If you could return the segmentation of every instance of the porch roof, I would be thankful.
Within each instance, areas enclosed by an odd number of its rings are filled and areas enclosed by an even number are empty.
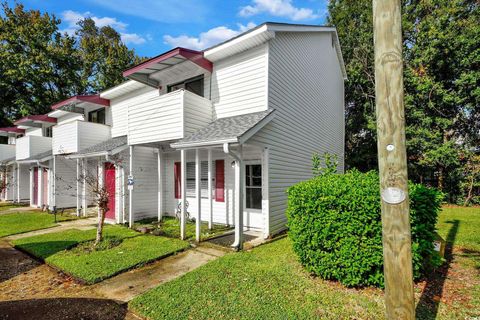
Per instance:
[[[193,50],[179,47],[178,47],[171,50],[143,62],[123,72],[123,76],[142,83],[156,88],[160,85],[159,81],[153,78],[152,75],[186,61],[189,61],[198,66],[210,72],[212,71],[213,63],[205,58],[203,52]]]
[[[237,143],[242,144],[267,124],[273,119],[274,113],[274,109],[267,109],[269,110],[218,119],[205,127],[197,131],[191,135],[175,143],[171,144],[171,148],[181,149],[205,146],[211,146],[226,143]]]
[[[50,124],[54,125],[57,121],[57,119],[56,118],[50,117],[47,115],[31,115],[24,117],[16,121],[14,124],[20,127],[41,127],[43,123]]]
[[[24,134],[26,130],[15,127],[2,127],[4,128],[0,128],[0,136],[7,136],[10,134]]]
[[[53,157],[53,153],[52,150],[48,150],[48,151],[43,152],[32,156],[28,158],[20,160],[16,160],[20,163],[27,163],[39,161],[40,162],[46,161],[52,158]]]
[[[127,135],[112,138],[92,146],[84,149],[75,154],[69,156],[66,158],[83,158],[96,156],[109,155],[115,154],[123,150],[128,147],[127,140]]]
[[[1,161],[0,160],[0,165],[7,165],[11,162],[15,161],[16,159],[16,158],[14,155],[13,157],[7,158]]]

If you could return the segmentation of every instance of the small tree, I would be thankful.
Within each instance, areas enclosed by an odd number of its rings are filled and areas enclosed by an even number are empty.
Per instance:
[[[312,170],[314,177],[327,174],[332,174],[337,173],[338,163],[338,158],[336,154],[332,154],[325,152],[321,157],[316,151],[312,156]]]
[[[105,216],[109,208],[109,197],[110,195],[107,187],[100,177],[96,169],[89,171],[88,168],[88,162],[83,163],[87,168],[82,168],[81,173],[77,175],[78,180],[74,180],[75,184],[78,182],[82,184],[84,183],[89,189],[93,202],[98,209],[98,213],[96,238],[94,244],[96,247],[103,239],[103,235]],[[56,176],[55,181],[63,181],[65,184],[65,188],[60,191],[56,191],[58,195],[60,192],[72,192],[70,195],[76,197],[77,197],[77,191],[71,183],[73,181],[67,181],[62,177]],[[121,153],[110,157],[107,161],[98,160],[97,165],[103,165],[108,162],[112,164],[116,167],[122,164],[123,160]],[[72,167],[72,171],[77,169]],[[72,193],[75,189],[75,193]]]
[[[466,206],[474,202],[474,199],[479,196],[478,191],[480,188],[480,155],[469,152],[465,154],[465,158],[466,162],[464,166],[464,181],[462,185],[463,192],[465,193],[463,206]]]

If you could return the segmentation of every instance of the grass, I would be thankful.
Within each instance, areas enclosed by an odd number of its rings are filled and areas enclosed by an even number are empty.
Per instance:
[[[437,225],[439,234],[448,242],[452,244],[466,249],[480,251],[480,207],[469,207],[449,206],[445,206],[439,217],[439,221]]]
[[[8,202],[0,202],[0,211],[8,210],[13,208],[24,207],[27,205],[23,204],[19,204]]]
[[[298,263],[288,238],[285,238],[254,249],[248,252],[232,253],[209,263],[177,279],[160,286],[134,299],[130,304],[131,309],[151,319],[314,319],[323,318],[340,319],[347,318],[366,319],[381,318],[383,314],[382,298],[379,290],[362,290],[344,289],[335,284],[310,277]]]
[[[3,214],[0,215],[0,238],[10,235],[28,232],[31,231],[48,228],[56,226],[53,215],[41,212],[35,211],[21,211],[23,212],[18,212]],[[76,219],[76,216],[64,215],[57,215],[57,221],[65,221],[69,220]]]
[[[310,276],[298,262],[288,237],[256,248],[250,251],[228,254],[170,282],[164,284],[133,299],[129,304],[130,308],[141,315],[150,319],[327,319],[384,319],[383,291],[375,288],[357,289],[348,289],[335,282],[326,281]],[[425,306],[421,305],[417,310],[418,319],[447,319],[470,318],[480,312],[480,291],[478,269],[475,265],[454,263],[444,269],[453,268],[444,281],[434,276],[433,292],[438,289],[440,300],[434,296],[432,300],[422,293],[423,283],[416,284],[416,300],[421,301],[426,298],[430,302]],[[478,248],[479,242],[475,229],[479,231],[480,213],[478,208],[454,208],[446,207],[440,216],[438,227],[441,235],[458,246]],[[452,225],[458,225],[455,238],[447,235],[452,234]],[[457,257],[470,261],[476,258],[468,256]],[[461,285],[471,281],[470,287]],[[432,289],[427,280],[427,287]]]
[[[124,271],[134,268],[182,250],[188,248],[189,244],[184,241],[149,235],[142,235],[132,230],[119,226],[106,226],[104,232],[105,244],[92,250],[91,241],[95,239],[96,229],[84,231],[73,229],[62,232],[47,234],[15,240],[13,244],[17,247],[33,255],[42,259],[49,264],[65,272],[90,284],[106,279]]]
[[[163,217],[163,218],[159,226],[155,219],[147,219],[135,222],[134,228],[138,228],[144,226],[150,227],[155,229],[159,229],[161,235],[168,237],[175,238],[180,238],[180,221],[172,217]],[[231,227],[226,226],[222,225],[214,224],[212,230],[208,229],[208,223],[202,221],[201,228],[201,241],[212,237],[216,235],[221,234],[231,229]],[[186,236],[186,240],[194,240],[196,227],[195,222],[189,221],[186,224],[186,228],[185,232]]]

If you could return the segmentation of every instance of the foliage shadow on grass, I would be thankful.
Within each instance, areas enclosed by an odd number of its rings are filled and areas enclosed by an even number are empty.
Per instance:
[[[416,314],[419,319],[436,319],[443,292],[444,285],[448,275],[448,271],[453,260],[453,248],[460,224],[460,220],[455,219],[446,222],[452,225],[446,238],[445,260],[444,264],[429,274],[426,279],[426,284],[416,308]]]

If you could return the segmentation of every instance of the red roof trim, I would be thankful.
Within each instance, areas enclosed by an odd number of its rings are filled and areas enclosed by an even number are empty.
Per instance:
[[[26,130],[15,127],[2,127],[4,128],[0,128],[0,131],[4,132],[17,133],[22,134],[26,132],[24,131]]]
[[[55,110],[63,106],[74,103],[86,102],[99,105],[108,106],[110,105],[110,101],[107,99],[102,98],[97,94],[95,95],[78,95],[62,101],[53,105],[52,104],[51,110]]]
[[[143,62],[138,65],[124,71],[122,76],[127,77],[154,64],[161,62],[178,55],[183,57],[191,61],[205,69],[211,72],[213,67],[212,62],[203,57],[203,52],[193,50],[179,47],[173,49],[162,54],[147,60]]]
[[[36,122],[34,121],[45,122],[56,123],[58,119],[50,117],[47,115],[31,115],[22,118],[13,123],[16,125],[18,125],[22,123],[31,121]]]

